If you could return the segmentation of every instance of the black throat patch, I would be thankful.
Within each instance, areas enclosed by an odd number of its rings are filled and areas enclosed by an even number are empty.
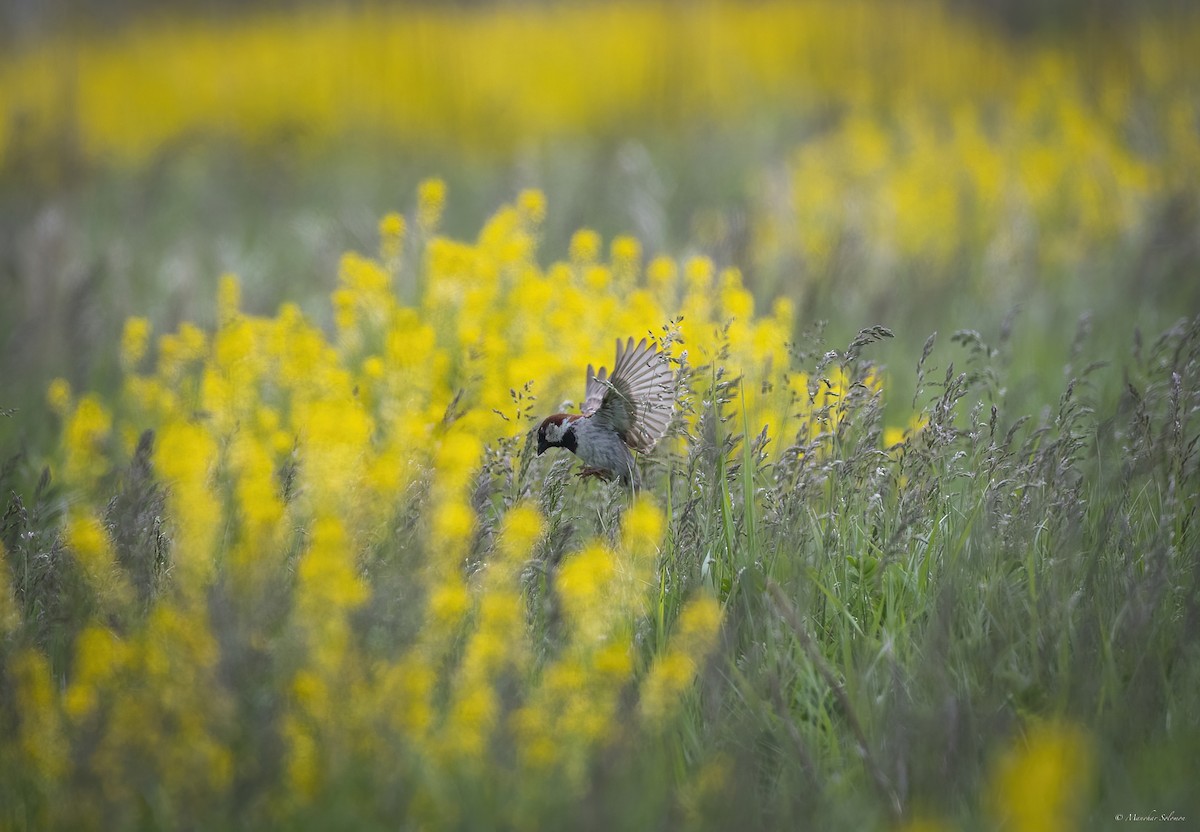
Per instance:
[[[577,442],[575,432],[573,427],[569,427],[564,432],[560,445],[573,453],[576,453],[577,447]]]

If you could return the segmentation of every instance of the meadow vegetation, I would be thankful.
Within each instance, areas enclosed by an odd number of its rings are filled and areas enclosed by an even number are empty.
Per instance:
[[[939,4],[711,3],[340,7],[66,32],[26,43],[0,61],[1,266],[14,276],[0,336],[0,828],[734,828],[1101,829],[1135,813],[1200,817],[1191,782],[1200,735],[1200,583],[1196,515],[1200,499],[1200,173],[1199,20],[1186,14],[1019,40]],[[579,479],[568,453],[532,454],[530,428],[582,395],[585,366],[611,363],[616,337],[656,337],[677,373],[678,415],[659,448],[641,459],[643,490]]]

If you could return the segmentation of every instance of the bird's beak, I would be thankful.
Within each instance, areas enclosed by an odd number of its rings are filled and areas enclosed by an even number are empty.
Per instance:
[[[537,455],[541,455],[547,448],[551,447],[549,443],[545,439],[545,438],[539,435],[538,440]]]

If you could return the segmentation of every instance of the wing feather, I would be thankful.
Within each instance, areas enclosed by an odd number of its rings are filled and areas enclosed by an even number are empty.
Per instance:
[[[609,388],[607,370],[602,366],[598,373],[594,370],[593,365],[589,364],[587,370],[587,376],[584,401],[581,409],[584,416],[589,416],[595,413],[600,407]]]
[[[612,374],[605,379],[602,374],[594,374],[589,366],[588,393],[585,404],[585,414],[595,413],[595,418],[619,433],[630,447],[643,452],[651,451],[665,433],[674,412],[673,374],[665,355],[658,352],[657,345],[644,339],[636,344],[631,337],[624,342],[618,339],[616,346],[616,357]],[[599,403],[592,412],[586,407],[593,402],[593,392],[602,391]]]

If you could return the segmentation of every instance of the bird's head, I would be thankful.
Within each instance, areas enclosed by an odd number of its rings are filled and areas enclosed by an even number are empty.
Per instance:
[[[544,419],[539,426],[537,432],[537,454],[540,455],[550,447],[564,447],[575,453],[577,447],[575,432],[573,426],[574,418],[566,414],[555,414]]]

